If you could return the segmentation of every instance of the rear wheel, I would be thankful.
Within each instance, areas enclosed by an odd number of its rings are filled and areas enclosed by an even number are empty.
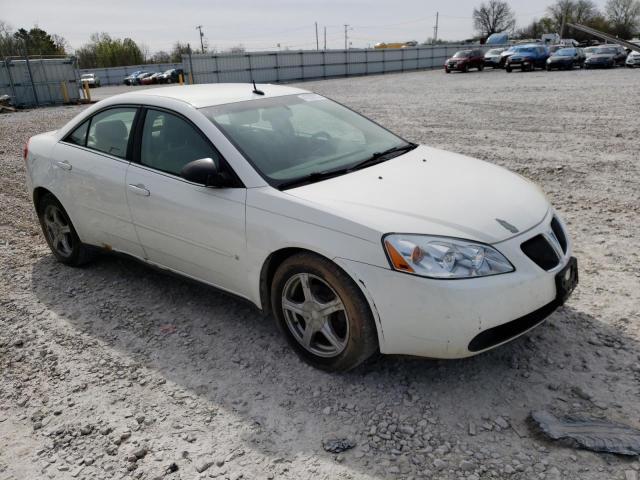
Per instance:
[[[467,64],[465,64],[462,71],[465,73],[468,73],[469,71],[469,65]]]
[[[335,264],[324,258],[311,253],[302,253],[293,256],[283,262],[276,272],[272,283],[271,296],[273,312],[279,327],[292,347],[301,358],[313,366],[327,371],[344,371],[352,369],[363,362],[378,350],[377,335],[373,318],[369,306],[362,293],[350,277]]]
[[[59,262],[72,266],[79,266],[89,261],[94,257],[93,252],[90,247],[82,244],[70,219],[66,212],[58,200],[52,194],[46,194],[40,201],[38,207],[38,216],[46,240],[52,252]]]
[[[483,63],[482,65],[481,63],[478,67],[478,71],[483,71],[484,67]]]

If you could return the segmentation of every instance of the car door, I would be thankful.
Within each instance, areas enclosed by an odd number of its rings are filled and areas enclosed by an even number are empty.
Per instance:
[[[180,172],[186,163],[203,158],[212,158],[220,168],[234,176],[225,161],[202,132],[186,118],[172,111],[149,107],[144,110],[140,125],[136,132],[135,162],[131,163],[126,176],[127,197],[135,227],[147,259],[151,262],[246,297],[248,291],[247,282],[245,226],[245,212],[246,190],[238,181],[229,188],[212,188],[190,182],[180,176]]]
[[[73,130],[69,135],[55,145],[52,154],[56,183],[59,189],[55,193],[69,214],[83,242],[127,253],[139,257],[143,255],[131,218],[126,198],[125,187],[125,178],[132,147],[132,132],[139,108],[135,106],[112,106],[95,114]]]

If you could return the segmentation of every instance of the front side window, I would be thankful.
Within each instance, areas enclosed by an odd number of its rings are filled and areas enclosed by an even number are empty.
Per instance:
[[[146,113],[141,142],[140,159],[141,164],[172,174],[179,175],[183,167],[191,161],[206,158],[212,158],[220,168],[219,156],[213,147],[206,141],[198,130],[185,120],[178,116],[164,111],[149,109]]]
[[[273,185],[283,185],[307,176],[353,168],[366,161],[378,158],[381,153],[396,149],[411,148],[411,144],[364,117],[320,95],[304,93],[201,108],[201,112],[227,136],[262,175]]]
[[[92,117],[86,146],[95,150],[106,153],[121,158],[126,158],[129,138],[137,109],[134,107],[124,107],[120,108],[114,108],[98,113]]]

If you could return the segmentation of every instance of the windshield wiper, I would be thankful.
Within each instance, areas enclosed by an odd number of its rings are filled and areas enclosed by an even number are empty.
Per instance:
[[[378,163],[380,163],[388,159],[387,157],[392,158],[391,155],[396,156],[414,149],[419,145],[412,143],[407,144],[390,148],[381,152],[375,152],[367,159],[348,167],[325,171],[313,172],[304,176],[290,180],[285,181],[277,185],[278,190],[282,190],[296,186],[300,186],[345,174]]]
[[[316,172],[311,173],[307,175],[283,182],[277,185],[278,190],[282,190],[296,186],[306,185],[307,184],[341,175],[347,173],[352,170],[349,168],[342,168],[340,169]]]
[[[349,171],[357,170],[369,166],[373,165],[407,152],[417,148],[417,144],[410,142],[404,145],[393,147],[383,151],[374,153],[368,158],[350,167]]]

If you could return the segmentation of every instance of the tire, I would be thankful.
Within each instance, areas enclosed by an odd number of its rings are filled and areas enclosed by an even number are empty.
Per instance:
[[[469,72],[469,65],[467,64],[465,64],[462,70],[464,74]]]
[[[92,260],[95,255],[95,251],[90,247],[82,243],[68,215],[61,204],[53,195],[48,193],[43,196],[37,207],[37,212],[41,227],[46,240],[52,252],[58,261],[64,264],[75,267],[83,265]],[[60,235],[65,239],[60,241]],[[51,224],[58,225],[55,227]]]
[[[505,69],[507,73],[511,73],[512,71],[512,67],[508,66],[506,66]]]
[[[311,365],[322,370],[339,372],[353,369],[378,351],[378,342],[376,329],[372,313],[366,300],[355,282],[342,270],[332,262],[323,257],[310,253],[301,253],[292,256],[284,261],[275,272],[271,287],[271,301],[274,317],[280,330],[299,357]],[[336,304],[335,311],[323,316],[319,306],[331,303]],[[329,336],[325,336],[324,331],[328,331]],[[333,342],[328,340],[333,336]]]
[[[446,74],[450,74],[451,72],[452,71],[448,68],[445,68],[445,72]]]
[[[478,71],[482,72],[484,69],[484,64],[483,66],[482,64],[478,66]]]
[[[553,69],[548,65],[544,68],[546,68],[546,71],[550,71]]]

